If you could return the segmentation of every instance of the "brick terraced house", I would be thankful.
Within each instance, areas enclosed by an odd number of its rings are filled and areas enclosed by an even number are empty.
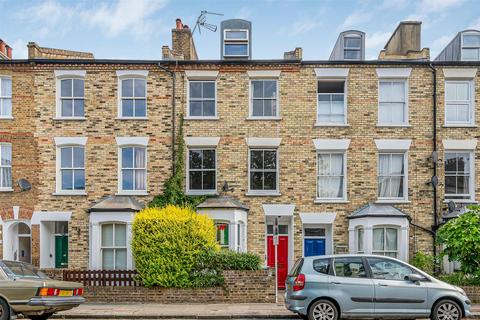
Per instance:
[[[163,183],[171,173],[175,155],[172,145],[181,117],[184,121],[186,152],[185,191],[189,194],[211,196],[197,210],[215,219],[219,244],[226,249],[255,252],[263,257],[266,265],[273,266],[273,232],[278,231],[279,284],[297,257],[345,252],[385,254],[408,261],[416,251],[434,252],[433,234],[451,200],[461,207],[478,199],[476,173],[480,168],[476,155],[477,133],[475,114],[479,114],[480,86],[477,71],[480,64],[480,31],[468,30],[459,33],[434,61],[430,61],[429,50],[420,46],[420,22],[401,22],[376,60],[365,60],[365,33],[355,30],[341,32],[329,60],[307,61],[302,59],[302,48],[285,53],[282,60],[253,60],[252,25],[249,21],[235,19],[223,21],[220,27],[220,60],[198,60],[191,32],[179,19],[172,33],[172,48],[162,47],[163,60],[154,61],[98,60],[88,53],[45,48],[29,43],[29,60],[4,60],[0,62],[0,151],[0,203],[3,257],[31,262],[45,268],[134,269],[129,246],[131,223],[136,212],[162,190]]]

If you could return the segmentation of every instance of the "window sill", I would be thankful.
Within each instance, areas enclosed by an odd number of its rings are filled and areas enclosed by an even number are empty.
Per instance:
[[[400,128],[404,127],[405,128],[409,128],[413,126],[409,124],[383,124],[377,123],[376,127],[387,128],[392,127],[396,128]]]
[[[0,192],[12,192],[15,190],[12,188],[0,188]]]
[[[58,196],[85,196],[87,195],[86,191],[77,191],[79,192],[71,191],[59,191],[54,193],[51,195]]]
[[[251,121],[262,121],[262,120],[266,121],[270,120],[271,121],[277,121],[282,120],[282,117],[255,117],[249,116],[251,117],[247,117],[246,120]]]
[[[316,122],[314,125],[314,127],[348,127],[351,125],[344,123],[322,123]]]
[[[85,121],[86,119],[86,117],[54,117],[53,120],[56,121]]]
[[[375,201],[375,203],[380,204],[406,204],[411,203],[411,201],[404,199],[379,199]]]
[[[206,190],[202,191],[197,191],[187,190],[186,193],[186,195],[193,196],[211,195],[218,195],[218,194],[217,190],[212,190],[210,191]]]
[[[14,119],[13,116],[0,116],[0,120],[13,120]]]
[[[207,117],[198,117],[192,116],[188,116],[183,118],[185,119],[183,120],[218,120],[221,119],[217,116]]]
[[[333,203],[344,204],[349,203],[349,201],[345,199],[337,199],[339,200],[333,199],[318,199],[318,198],[314,200],[315,205],[316,204],[326,204]]]
[[[279,192],[268,192],[270,193],[264,192],[258,192],[250,191],[245,194],[247,196],[261,196],[259,197],[266,196],[281,196],[281,193]]]
[[[461,199],[445,199],[444,198],[443,203],[449,203],[450,201],[454,201],[455,203],[464,204],[476,204],[479,202],[475,200]]]
[[[474,128],[478,127],[477,125],[473,124],[445,124],[441,127],[448,128]]]
[[[146,191],[120,191],[115,194],[117,195],[134,196],[147,196],[148,194],[148,192]]]
[[[139,120],[143,121],[148,120],[148,117],[116,117],[116,120]]]

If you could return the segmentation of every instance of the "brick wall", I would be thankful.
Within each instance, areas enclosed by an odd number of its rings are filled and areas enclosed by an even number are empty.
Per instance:
[[[99,286],[91,287],[87,287],[85,291],[85,297],[88,302],[117,303],[227,303],[270,303],[275,302],[275,276],[270,270],[262,270],[260,271],[224,271],[225,283],[224,287],[219,287],[200,289],[153,288],[137,287],[105,287]]]

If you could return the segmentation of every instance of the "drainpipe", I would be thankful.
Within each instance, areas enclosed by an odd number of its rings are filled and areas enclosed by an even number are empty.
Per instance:
[[[433,152],[436,153],[437,151],[437,82],[437,71],[431,62],[428,67],[432,71],[433,83],[433,129],[433,136],[432,140],[433,144]],[[438,227],[438,219],[437,196],[437,185],[432,183],[434,203],[433,204],[433,213],[434,223],[432,227],[433,249],[433,254],[435,261],[437,257],[436,242],[436,234]],[[433,176],[436,177],[437,175],[437,164],[438,160],[434,162]]]
[[[175,163],[176,157],[175,146],[175,142],[176,112],[175,98],[176,94],[176,77],[175,72],[161,65],[161,62],[158,62],[157,66],[161,69],[166,72],[171,76],[172,80],[172,147],[171,145],[172,151],[172,175],[176,174],[175,173]]]

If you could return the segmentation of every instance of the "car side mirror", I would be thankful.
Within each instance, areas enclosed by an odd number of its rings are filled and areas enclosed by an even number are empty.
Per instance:
[[[413,282],[423,281],[427,279],[423,276],[418,274],[410,274],[406,276],[405,279],[406,280]]]

